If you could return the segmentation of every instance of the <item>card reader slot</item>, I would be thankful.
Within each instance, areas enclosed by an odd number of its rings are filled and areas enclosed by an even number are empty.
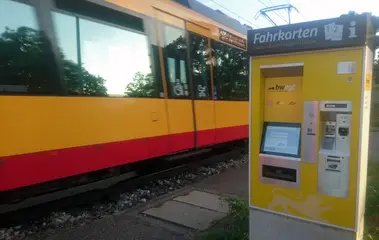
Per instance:
[[[338,132],[340,136],[344,136],[345,137],[349,135],[349,128],[345,127],[340,127],[338,130]]]
[[[329,158],[327,159],[331,158],[340,159],[341,157],[330,155],[326,156]]]

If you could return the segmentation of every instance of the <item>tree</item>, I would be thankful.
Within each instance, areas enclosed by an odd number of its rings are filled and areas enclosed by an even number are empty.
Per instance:
[[[25,87],[25,91],[30,94],[55,93],[56,87],[60,82],[57,75],[48,74],[51,72],[56,72],[57,69],[51,69],[57,66],[52,64],[53,58],[52,52],[47,43],[48,43],[42,32],[26,27],[20,27],[15,30],[7,28],[0,35],[0,85],[17,86]],[[103,96],[107,95],[107,91],[104,85],[105,80],[101,77],[92,75],[78,64],[65,59],[64,55],[61,51],[60,55],[63,66],[63,76],[69,95],[80,95]]]
[[[125,89],[125,93],[124,93],[126,97],[154,97],[158,96],[158,94],[153,75],[150,73],[146,74],[146,75],[140,72],[136,72],[133,78],[133,81],[128,84]]]
[[[375,84],[379,84],[379,60],[378,58],[374,60],[373,71],[373,81]]]
[[[93,75],[89,73],[86,69],[71,61],[61,59],[63,60],[63,65],[64,79],[66,83],[68,95],[76,95],[99,96],[107,96],[107,90],[104,85],[105,81],[102,77]]]
[[[379,127],[379,110],[378,105],[379,105],[376,101],[375,103],[375,99],[377,99],[377,93],[376,89],[373,89],[372,94],[372,98],[373,100],[371,104],[371,126],[377,128]],[[374,61],[373,70],[373,84],[379,84],[379,60],[377,57]]]
[[[214,58],[213,60],[215,81],[217,86],[218,94],[222,99],[228,98],[229,99],[247,99],[249,92],[249,81],[248,77],[249,69],[248,58],[247,53],[243,51],[218,42],[214,42],[212,51]]]
[[[43,42],[42,35],[40,32],[30,28],[25,27],[21,27],[16,30],[12,30],[8,28],[0,35],[0,70],[1,76],[0,81],[1,85],[17,85],[26,87],[27,91],[32,93],[49,92],[51,88],[49,81],[46,76],[46,71],[44,71],[44,66],[46,66],[43,49]]]

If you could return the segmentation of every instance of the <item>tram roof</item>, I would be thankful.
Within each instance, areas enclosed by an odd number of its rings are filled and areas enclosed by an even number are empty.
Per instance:
[[[230,17],[223,13],[219,10],[214,10],[211,8],[195,0],[172,0],[203,15],[215,21],[232,29],[233,29],[238,32],[245,35],[247,34],[247,30],[251,29],[251,27],[240,23],[239,21],[231,17]]]

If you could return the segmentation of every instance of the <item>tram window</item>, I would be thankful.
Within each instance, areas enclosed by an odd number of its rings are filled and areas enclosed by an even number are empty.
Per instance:
[[[71,61],[77,64],[78,62],[78,55],[77,40],[76,23],[76,19],[75,17],[64,14],[57,13],[53,13],[53,20],[57,28],[55,28],[57,38],[58,38],[60,49],[60,53],[65,60]]]
[[[168,96],[171,98],[189,98],[190,92],[188,81],[187,60],[187,45],[185,39],[185,34],[184,30],[169,26],[165,25],[164,28],[164,40],[165,38],[164,57],[165,61],[164,62],[166,74],[167,83],[168,91]]]
[[[87,74],[82,74],[82,70],[79,65],[77,39],[76,22],[76,18],[72,16],[67,15],[54,12],[52,15],[55,26],[55,30],[58,41],[59,48],[61,59],[61,63],[63,66],[63,78],[65,82],[67,90],[67,95],[100,95],[101,89],[96,84],[97,76],[91,76],[87,71]],[[94,84],[90,84],[91,81]]]
[[[18,2],[7,0],[2,0],[0,3],[0,94],[43,95],[57,94],[59,86],[59,80],[54,59],[51,48],[51,45],[40,30],[37,22],[35,10],[33,6]]]
[[[120,96],[124,95],[131,96],[141,96],[150,97],[157,96],[157,92],[154,83],[153,75],[151,73],[147,39],[144,35],[128,31],[118,28],[82,19],[79,20],[80,31],[80,35],[81,57],[82,65],[89,73],[99,76],[104,79],[103,84],[106,90],[107,95],[111,95]]]
[[[169,83],[170,82],[175,83],[176,73],[175,63],[175,59],[173,58],[168,57],[167,60],[168,76]]]
[[[65,78],[69,95],[76,95],[122,97],[158,97],[158,90],[155,78],[151,70],[149,51],[147,38],[145,35],[114,26],[110,26],[105,24],[76,17],[67,16],[59,13],[55,13],[54,21],[59,44],[61,50],[65,72]],[[75,50],[77,58],[73,57]],[[67,31],[71,32],[69,35]],[[76,32],[79,33],[77,37]]]
[[[242,100],[247,101],[249,97],[249,81],[248,77],[249,73],[248,67],[249,69],[248,57],[246,52],[219,42],[212,40],[212,52],[215,59],[213,66],[214,68],[215,94],[215,99],[226,100]]]
[[[121,26],[141,32],[145,31],[144,30],[143,21],[141,18],[116,10],[110,8],[106,8],[96,3],[90,1],[66,0],[55,0],[56,7],[67,12],[71,12],[80,15],[85,16]]]
[[[190,37],[191,49],[190,48],[191,64],[192,78],[194,82],[196,94],[195,97],[197,99],[211,99],[211,86],[209,74],[210,71],[208,53],[208,39],[200,36],[194,33],[190,33]]]
[[[164,93],[163,86],[161,69],[159,51],[159,47],[153,44],[151,44],[153,58],[152,60],[154,64],[154,71],[155,81],[157,85],[157,88],[159,93],[159,97],[164,98]]]

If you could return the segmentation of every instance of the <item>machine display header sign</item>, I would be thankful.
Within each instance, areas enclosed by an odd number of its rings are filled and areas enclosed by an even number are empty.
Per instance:
[[[248,32],[248,51],[251,56],[255,56],[280,53],[311,50],[331,48],[349,47],[356,46],[361,46],[365,45],[366,37],[366,28],[367,16],[363,14],[364,15],[347,15],[337,18],[301,23],[274,27],[262,29],[250,30]]]

